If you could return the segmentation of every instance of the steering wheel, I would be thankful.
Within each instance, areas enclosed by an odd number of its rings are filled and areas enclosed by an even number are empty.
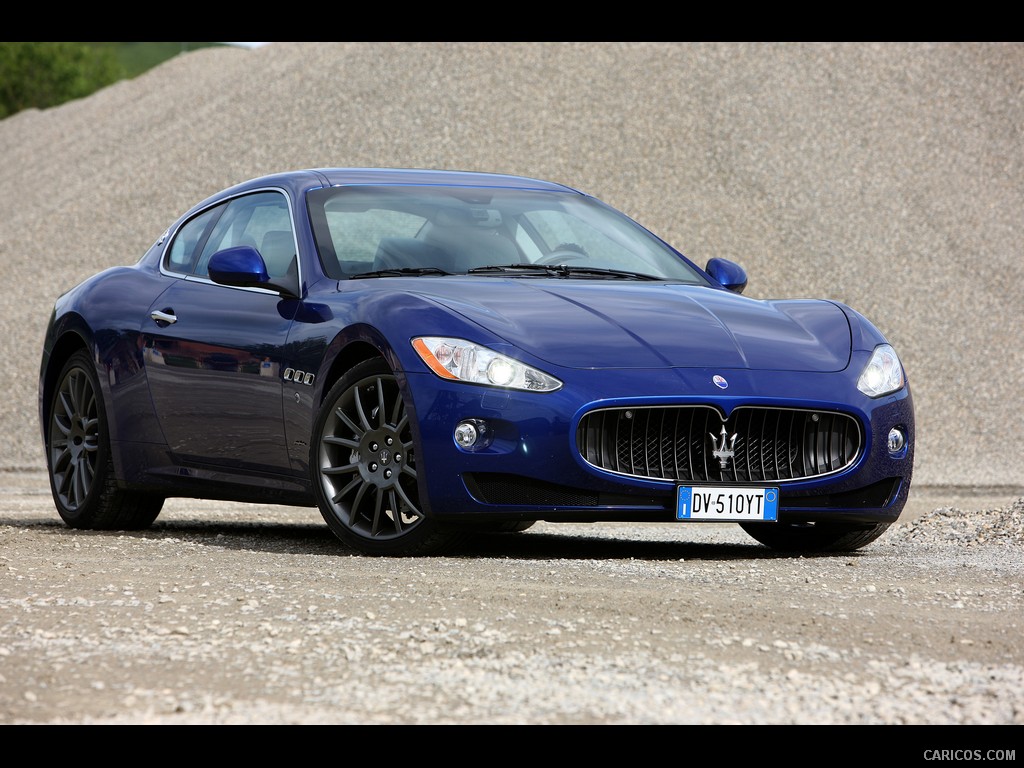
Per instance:
[[[563,262],[589,258],[586,254],[570,249],[557,249],[533,263],[544,265],[549,265],[563,263]]]

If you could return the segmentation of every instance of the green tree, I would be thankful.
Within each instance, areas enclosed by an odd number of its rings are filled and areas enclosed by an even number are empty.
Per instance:
[[[124,69],[113,51],[77,42],[0,42],[0,119],[27,108],[45,108],[55,106],[70,100],[84,97],[125,77]]]

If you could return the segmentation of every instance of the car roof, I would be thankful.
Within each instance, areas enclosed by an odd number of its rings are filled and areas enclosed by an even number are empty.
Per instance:
[[[369,185],[417,186],[443,186],[482,187],[557,192],[586,195],[579,190],[559,183],[516,175],[474,171],[404,168],[364,167],[322,167],[290,170],[251,178],[217,192],[192,206],[180,219],[184,220],[209,205],[225,198],[263,188],[276,187],[285,189],[299,197],[309,190],[330,187]]]
[[[580,194],[579,190],[554,182],[516,175],[473,171],[403,168],[327,167],[300,169],[261,176],[244,181],[226,190],[230,192],[246,190],[261,186],[282,186],[293,189],[304,187],[308,189],[323,186],[371,185],[403,185],[493,187],[569,192]]]
[[[516,175],[472,171],[395,168],[324,168],[312,170],[325,177],[330,186],[364,184],[428,185],[448,185],[482,187],[502,187],[522,189],[537,189],[557,191],[576,191],[562,184]]]

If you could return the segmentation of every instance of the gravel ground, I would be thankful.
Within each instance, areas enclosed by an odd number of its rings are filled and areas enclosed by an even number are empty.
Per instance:
[[[6,437],[0,475],[0,724],[420,724],[1023,724],[1024,718],[1021,503],[1024,492],[1024,410],[1021,406],[1024,171],[1024,43],[276,43],[256,50],[206,49],[182,55],[146,74],[58,108],[20,113],[0,122],[0,256],[8,288],[0,297],[0,351],[11,364],[0,419]],[[72,531],[62,525],[49,500],[36,413],[38,350],[53,299],[99,268],[134,261],[181,211],[217,189],[265,172],[324,165],[442,167],[527,174],[575,185],[628,212],[699,262],[722,255],[747,266],[752,296],[822,296],[847,302],[873,319],[901,352],[913,387],[918,421],[916,483],[905,519],[864,551],[839,557],[794,558],[774,556],[733,527],[538,526],[522,534],[482,539],[451,557],[394,561],[360,557],[340,547],[314,510],[193,502],[170,502],[152,530],[131,535]]]
[[[0,520],[0,724],[270,724],[315,725],[530,724],[995,725],[1024,725],[1024,498],[1008,500],[922,488],[907,511],[910,516],[862,551],[834,557],[785,557],[770,553],[732,526],[538,525],[524,533],[480,538],[448,557],[398,560],[361,557],[337,543],[314,510],[171,500],[152,530],[128,534],[71,531],[60,524],[38,474],[8,474]],[[971,506],[935,505],[940,498]]]

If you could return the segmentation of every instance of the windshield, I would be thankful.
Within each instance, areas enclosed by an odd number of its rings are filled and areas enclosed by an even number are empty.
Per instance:
[[[409,185],[386,187],[363,186],[337,187],[311,191],[308,202],[312,226],[325,272],[334,279],[398,275],[455,275],[606,279],[643,278],[707,285],[706,279],[681,256],[630,218],[595,199],[573,192]]]

